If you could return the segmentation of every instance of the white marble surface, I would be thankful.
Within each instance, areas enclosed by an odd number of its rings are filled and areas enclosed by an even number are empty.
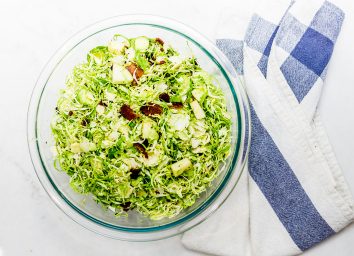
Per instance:
[[[69,219],[54,206],[41,187],[35,175],[27,149],[26,138],[26,113],[31,91],[41,69],[52,54],[69,36],[90,23],[111,16],[129,13],[150,13],[172,17],[191,25],[212,39],[221,14],[227,9],[234,8],[235,12],[240,20],[236,27],[245,28],[256,0],[226,0],[210,1],[204,0],[172,1],[160,0],[146,1],[142,0],[128,1],[74,1],[70,0],[54,1],[37,0],[29,1],[1,1],[0,3],[0,150],[0,199],[1,203],[0,214],[0,255],[73,255],[77,256],[104,255],[200,255],[183,249],[178,237],[156,242],[134,243],[117,241],[102,237],[84,229]],[[353,191],[354,191],[354,131],[354,103],[352,99],[354,94],[354,35],[352,30],[354,26],[354,4],[348,0],[335,0],[346,11],[346,17],[342,32],[338,40],[328,72],[328,77],[320,107],[324,123],[340,163]],[[354,225],[303,255],[353,255],[354,247]]]

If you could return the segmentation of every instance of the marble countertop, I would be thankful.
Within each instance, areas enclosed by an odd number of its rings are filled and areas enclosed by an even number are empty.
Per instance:
[[[213,40],[220,16],[225,10],[233,8],[239,19],[237,26],[242,28],[246,26],[257,0],[220,0],[216,1],[194,0],[167,1],[163,0],[145,1],[141,0],[129,1],[73,1],[69,0],[53,1],[38,0],[28,1],[14,0],[16,1],[0,1],[0,74],[1,79],[0,90],[0,114],[1,118],[0,131],[0,200],[2,204],[0,211],[0,256],[21,255],[73,255],[78,256],[103,255],[107,256],[116,255],[201,255],[182,248],[178,237],[155,242],[133,243],[113,240],[95,234],[83,228],[68,218],[52,203],[37,179],[28,154],[26,138],[26,118],[28,102],[37,77],[48,59],[63,42],[81,28],[104,18],[121,14],[134,13],[150,13],[174,18],[192,26]],[[320,105],[322,118],[340,164],[351,188],[354,192],[354,129],[354,102],[352,98],[354,94],[354,35],[352,31],[354,24],[354,3],[346,0],[332,0],[346,11],[346,19],[335,49],[328,71],[328,76]],[[305,253],[304,255],[351,255],[354,250],[354,225]]]

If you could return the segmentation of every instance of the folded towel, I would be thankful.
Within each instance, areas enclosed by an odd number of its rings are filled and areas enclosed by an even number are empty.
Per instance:
[[[202,224],[183,235],[182,242],[187,248],[211,254],[222,255],[296,255],[324,240],[342,229],[354,220],[354,201],[342,175],[316,110],[323,86],[323,82],[331,55],[344,18],[344,13],[329,1],[311,0],[284,1],[278,0],[266,0],[259,6],[249,25],[243,42],[230,39],[217,40],[217,45],[229,58],[236,69],[243,78],[250,101],[251,123],[251,143],[248,164],[248,170],[222,208]]]

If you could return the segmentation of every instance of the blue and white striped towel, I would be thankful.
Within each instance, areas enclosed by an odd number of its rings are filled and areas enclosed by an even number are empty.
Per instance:
[[[243,42],[227,39],[218,40],[217,44],[228,56],[239,73],[243,76],[251,107],[252,134],[248,168],[248,175],[244,175],[240,183],[231,196],[219,211],[204,223],[183,235],[182,242],[187,248],[212,254],[223,255],[297,255],[339,231],[354,220],[354,202],[321,124],[316,108],[320,97],[327,66],[344,18],[344,13],[337,7],[328,1],[314,0],[300,0],[294,1],[268,0],[259,6],[249,25]]]

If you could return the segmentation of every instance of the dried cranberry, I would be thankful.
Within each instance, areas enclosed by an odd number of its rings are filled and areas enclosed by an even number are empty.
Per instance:
[[[178,109],[184,108],[183,107],[183,103],[181,102],[173,102],[171,106],[171,108]]]
[[[156,38],[156,40],[155,38],[156,42],[160,44],[160,45],[164,45],[164,41],[160,38]]]
[[[162,114],[163,110],[163,109],[160,105],[153,103],[148,103],[148,104],[141,107],[140,110],[144,115],[149,116],[158,115]]]
[[[130,75],[136,76],[134,77],[138,80],[144,73],[143,69],[142,69],[133,63],[126,67],[126,69],[132,74]]]
[[[145,158],[148,158],[148,154],[145,148],[142,144],[138,143],[133,143],[133,145],[139,152],[143,154]]]
[[[170,102],[170,96],[166,93],[162,93],[159,95],[159,99],[162,101],[166,102]]]
[[[129,121],[134,119],[138,117],[138,115],[131,109],[129,105],[125,104],[123,104],[120,110],[120,112],[124,118],[128,119]]]
[[[120,205],[124,211],[128,211],[130,209],[131,203],[132,202],[127,202],[120,204]]]
[[[89,124],[89,120],[85,119],[83,119],[81,123],[83,127],[84,126],[87,126]]]
[[[130,172],[130,177],[131,179],[135,179],[138,178],[139,175],[141,171],[141,169],[131,169]]]
[[[97,104],[105,107],[107,107],[107,104],[105,103],[101,100],[99,100],[101,101]]]

